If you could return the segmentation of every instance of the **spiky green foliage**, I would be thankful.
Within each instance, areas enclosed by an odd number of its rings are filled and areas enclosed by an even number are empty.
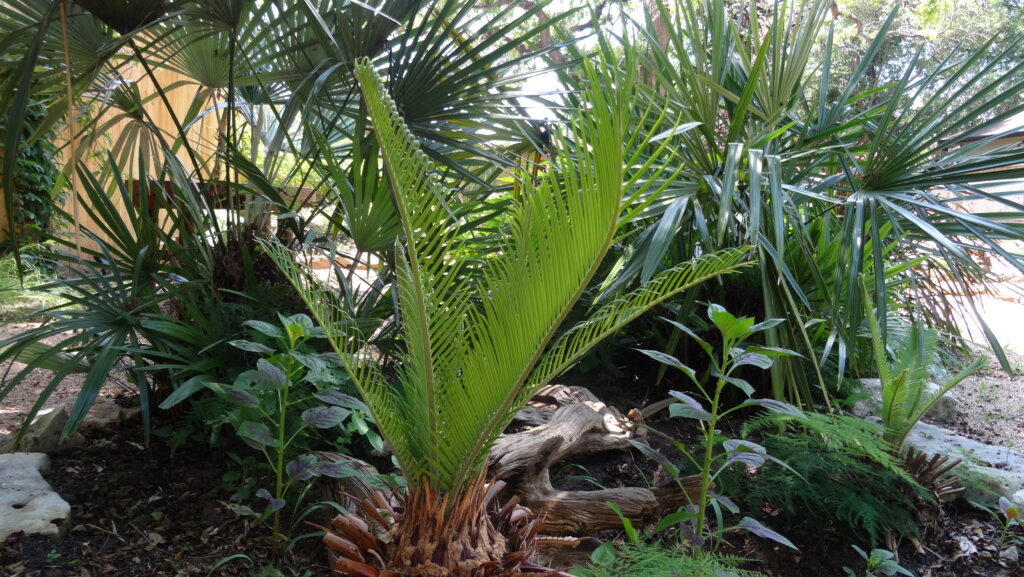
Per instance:
[[[355,67],[385,165],[397,193],[395,198],[406,241],[396,247],[397,293],[406,349],[396,385],[385,380],[336,298],[306,280],[282,245],[265,245],[290,276],[329,336],[412,485],[424,482],[442,490],[464,487],[478,476],[492,441],[504,429],[521,402],[610,333],[646,309],[702,281],[742,266],[745,249],[712,254],[664,272],[649,284],[598,311],[591,320],[570,330],[556,346],[551,346],[570,311],[592,279],[617,230],[623,193],[636,183],[627,176],[623,145],[637,136],[627,134],[632,94],[630,72],[611,87],[605,82],[617,72],[605,63],[600,70],[587,65],[589,110],[570,125],[570,138],[557,144],[565,161],[534,181],[525,181],[522,193],[510,209],[508,235],[481,245],[460,230],[448,207],[453,193],[445,190],[370,63],[364,60]],[[654,131],[640,138],[652,139]]]
[[[899,452],[911,430],[924,415],[942,396],[966,378],[984,367],[987,363],[984,357],[977,358],[957,374],[945,381],[934,390],[929,390],[932,369],[937,358],[938,332],[916,324],[894,352],[892,365],[888,360],[889,355],[880,325],[873,309],[869,307],[867,316],[874,356],[882,389],[882,420],[884,427],[884,436]],[[862,287],[865,302],[869,302],[866,286]]]
[[[999,245],[1003,239],[1021,239],[1021,204],[1011,197],[1021,178],[1021,149],[998,148],[997,124],[1019,111],[1024,66],[1012,56],[1021,39],[1009,39],[1007,51],[981,49],[957,61],[951,57],[923,74],[911,59],[889,63],[905,70],[896,82],[880,87],[869,78],[885,56],[884,47],[894,31],[895,11],[881,23],[853,70],[841,78],[830,28],[832,3],[825,0],[774,2],[678,1],[652,3],[642,22],[626,32],[643,38],[640,64],[651,91],[666,96],[667,114],[699,125],[679,136],[669,153],[682,174],[638,219],[606,287],[612,292],[702,250],[749,243],[757,247],[758,271],[722,282],[720,294],[705,296],[737,312],[792,321],[765,333],[764,344],[799,351],[804,357],[783,360],[772,367],[772,395],[799,404],[827,400],[846,373],[871,370],[866,344],[857,333],[866,309],[857,280],[862,274],[874,288],[874,306],[952,333],[958,330],[949,320],[963,303],[940,286],[985,282],[985,271],[970,258],[969,248],[997,255],[1019,269],[1024,263]],[[999,207],[982,215],[957,210],[958,201],[989,199]],[[983,318],[977,319],[1005,369],[1009,368]],[[678,320],[699,316],[691,302],[681,304]],[[936,267],[911,265],[917,260],[936,262]],[[575,77],[567,70],[562,79],[570,87]]]
[[[788,464],[800,477],[781,467],[766,465],[739,493],[750,507],[760,507],[766,504],[782,513],[772,521],[777,525],[790,523],[789,531],[810,530],[826,531],[833,528],[846,537],[872,545],[877,544],[886,532],[891,531],[901,535],[917,535],[918,531],[913,512],[919,499],[928,499],[927,493],[902,467],[891,451],[891,447],[881,436],[881,426],[857,418],[805,413],[804,428],[798,432],[765,436],[761,443],[768,453]],[[747,428],[752,430],[792,420],[784,415],[768,414],[750,422]]]
[[[638,542],[625,545],[618,553],[614,561],[607,564],[590,563],[586,568],[574,570],[574,574],[590,577],[717,577],[721,575],[732,575],[738,577],[759,577],[763,573],[742,569],[742,565],[751,561],[740,557],[697,551],[692,555],[683,554],[678,548],[668,548],[658,544],[647,544]]]

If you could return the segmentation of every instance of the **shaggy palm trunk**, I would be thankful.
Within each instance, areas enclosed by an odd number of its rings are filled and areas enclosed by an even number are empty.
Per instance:
[[[506,540],[495,527],[490,516],[486,514],[485,493],[478,484],[464,494],[447,493],[443,497],[427,486],[408,497],[401,521],[396,528],[395,545],[391,552],[391,568],[403,574],[441,577],[450,575],[469,576],[494,574],[494,569],[502,565],[507,548]],[[453,497],[459,500],[454,503],[449,500]]]
[[[539,520],[531,520],[529,511],[512,501],[499,509],[489,505],[504,483],[485,484],[481,479],[463,491],[440,493],[424,483],[405,497],[401,513],[396,513],[379,493],[371,500],[362,500],[356,503],[364,516],[340,515],[332,521],[335,531],[324,536],[324,542],[339,557],[332,563],[333,569],[355,577],[497,577],[523,575],[526,567],[534,571],[543,569],[525,562],[532,552],[534,539],[542,526]]]

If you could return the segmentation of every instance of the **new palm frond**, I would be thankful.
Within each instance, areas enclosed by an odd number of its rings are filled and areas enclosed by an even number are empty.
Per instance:
[[[883,436],[899,453],[912,429],[935,403],[956,385],[985,366],[985,357],[976,358],[957,374],[946,380],[936,388],[930,388],[931,370],[937,357],[938,333],[915,324],[908,336],[893,353],[893,364],[889,363],[889,353],[875,310],[869,306],[867,316],[875,362],[881,384]],[[871,302],[865,284],[861,284],[865,304]]]

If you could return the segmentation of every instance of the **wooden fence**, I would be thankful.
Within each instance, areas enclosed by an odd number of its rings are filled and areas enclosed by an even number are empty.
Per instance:
[[[166,100],[157,96],[154,82],[145,74],[141,66],[137,65],[124,71],[125,81],[136,82],[144,107],[144,122],[126,117],[113,108],[104,109],[101,102],[90,103],[102,112],[96,119],[96,126],[102,129],[90,141],[76,140],[76,146],[84,146],[87,150],[75,150],[75,155],[82,158],[87,170],[95,175],[102,175],[109,166],[108,151],[117,155],[114,160],[126,180],[154,176],[152,166],[148,175],[139,175],[136,160],[140,147],[146,146],[152,149],[159,140],[155,132],[159,132],[166,142],[174,142],[179,133],[174,119],[182,120],[194,103],[199,87],[181,74],[165,69],[156,69],[153,76],[165,94]],[[80,231],[87,230],[108,241],[88,213],[87,208],[89,201],[77,177],[73,181],[74,193],[65,201],[65,209],[74,218],[67,232],[78,239],[76,244],[83,248],[96,248],[96,243]],[[210,114],[195,123],[187,132],[189,140],[201,164],[209,164],[214,157],[218,130],[216,115]],[[187,171],[195,168],[183,148],[179,148],[177,154]],[[124,219],[129,217],[121,195],[114,195],[112,199]],[[209,106],[210,102],[201,102],[204,108]]]

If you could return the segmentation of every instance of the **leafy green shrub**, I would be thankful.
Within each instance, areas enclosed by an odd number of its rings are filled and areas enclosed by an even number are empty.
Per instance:
[[[340,391],[353,388],[335,355],[320,355],[309,341],[327,338],[307,315],[299,314],[288,317],[280,316],[280,325],[259,321],[248,321],[244,323],[270,345],[247,340],[235,340],[230,343],[240,350],[260,355],[255,369],[242,372],[230,386],[213,383],[197,383],[199,387],[212,390],[225,410],[205,422],[216,431],[223,426],[230,426],[238,437],[265,457],[264,466],[272,478],[272,489],[260,488],[254,494],[268,503],[262,514],[245,505],[232,505],[237,513],[258,517],[261,522],[269,520],[275,535],[281,535],[282,509],[289,503],[293,512],[297,512],[311,487],[310,480],[320,476],[340,477],[351,473],[343,463],[320,460],[310,452],[314,449],[337,448],[326,442],[315,444],[315,431],[331,431],[331,437],[343,443],[356,434],[365,436],[377,451],[383,449],[383,441],[370,427],[369,411],[361,401]],[[161,408],[170,408],[198,391],[190,387],[180,387],[162,404]]]
[[[721,443],[724,450],[717,449],[719,439],[717,434],[721,419],[742,408],[755,405],[796,418],[805,418],[799,409],[780,401],[752,398],[732,408],[726,408],[721,401],[725,389],[734,387],[749,397],[754,393],[753,387],[739,376],[739,368],[750,366],[766,369],[771,367],[775,358],[796,354],[786,349],[750,345],[746,342],[759,332],[782,323],[782,319],[773,319],[760,323],[749,317],[735,317],[719,305],[710,304],[706,314],[720,334],[722,344],[719,359],[711,345],[685,326],[673,321],[667,321],[695,340],[710,358],[712,366],[706,379],[699,379],[696,372],[671,355],[653,350],[639,351],[666,365],[682,371],[694,385],[695,398],[678,391],[669,392],[678,401],[669,406],[670,416],[696,420],[701,432],[701,447],[693,451],[679,441],[666,437],[685,457],[696,471],[699,478],[699,492],[693,504],[669,517],[686,529],[686,538],[700,548],[709,540],[712,550],[720,543],[722,534],[727,530],[744,529],[796,549],[786,538],[745,516],[736,527],[725,528],[720,513],[716,529],[712,530],[707,526],[706,516],[709,506],[729,508],[732,513],[739,513],[728,501],[712,493],[716,479],[734,463],[743,463],[748,466],[759,467],[769,460],[785,465],[767,454],[764,447],[746,440],[728,439]],[[660,461],[674,477],[679,478],[680,469],[645,445],[636,445]]]
[[[747,486],[741,492],[748,507],[768,506],[781,512],[774,520],[775,524],[789,522],[793,528],[822,529],[809,525],[817,520],[827,527],[831,522],[844,537],[874,546],[889,531],[902,535],[918,535],[918,528],[914,515],[916,499],[929,499],[927,492],[906,473],[889,450],[890,446],[881,437],[881,426],[854,417],[807,414],[807,432],[766,435],[761,444],[772,454],[789,465],[799,476],[781,467],[767,466],[758,470],[757,474],[744,482]],[[755,427],[778,419],[773,416],[755,423]]]
[[[59,202],[62,196],[57,179],[59,172],[56,162],[57,146],[51,141],[52,129],[33,140],[28,139],[46,118],[47,110],[43,102],[35,101],[28,105],[21,131],[24,143],[17,151],[17,169],[14,180],[16,194],[11,198],[6,198],[10,212],[9,219],[18,233],[19,243],[43,241],[48,238],[54,213],[55,202]],[[0,114],[0,133],[6,133],[6,117]],[[1,223],[5,229],[9,223]]]

